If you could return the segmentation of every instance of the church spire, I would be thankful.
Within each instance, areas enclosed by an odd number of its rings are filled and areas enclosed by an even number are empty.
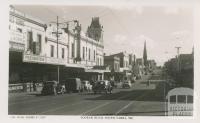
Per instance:
[[[146,45],[146,41],[145,39],[144,47],[143,56],[144,66],[147,66],[148,65],[147,58],[147,54]]]

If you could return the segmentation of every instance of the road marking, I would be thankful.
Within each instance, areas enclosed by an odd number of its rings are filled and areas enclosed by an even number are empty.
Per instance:
[[[132,105],[133,101],[130,102],[119,110],[114,114],[116,115],[120,113],[120,112],[127,108],[131,105]]]
[[[130,102],[119,110],[114,114],[117,115],[124,110],[134,103],[134,101],[132,101]],[[134,99],[137,100],[143,97],[147,94],[147,92],[145,93],[140,96],[136,98]]]
[[[86,101],[81,101],[83,102],[73,103],[75,104],[70,104],[59,107],[48,110],[43,112],[37,113],[38,114],[43,114],[47,113],[61,109],[69,106],[72,106],[84,103],[88,102]]]
[[[53,96],[52,94],[51,98],[46,98],[44,95],[44,98],[36,99],[38,100],[32,99],[28,101],[26,100],[22,100],[15,102],[7,104],[10,106],[10,105],[21,104],[25,103],[38,102],[43,100],[47,101],[45,100],[50,100],[55,98],[58,97],[58,96]],[[70,97],[75,95],[67,95],[67,97]],[[59,96],[63,96],[64,95],[59,95]],[[25,97],[25,99],[26,99],[26,98]]]
[[[131,92],[130,94],[122,96],[118,98],[114,101],[109,102],[105,103],[103,103],[103,104],[91,109],[84,112],[79,115],[85,115],[90,112],[95,111],[95,110],[107,105],[113,103],[113,102],[117,102],[118,100],[128,96],[132,94]]]

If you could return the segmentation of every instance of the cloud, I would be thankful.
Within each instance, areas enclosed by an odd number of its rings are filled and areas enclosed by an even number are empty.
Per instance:
[[[194,44],[193,45],[193,40],[192,33],[190,31],[186,30],[178,30],[180,31],[176,31],[171,34],[171,44],[173,47],[178,46],[182,47],[181,49],[182,53],[190,53],[192,48]]]
[[[138,14],[142,14],[144,9],[143,8],[142,6],[138,6],[128,5],[109,5],[108,7],[112,9],[119,10],[132,10],[136,12]]]
[[[174,6],[172,6],[164,8],[165,15],[166,14],[178,14],[179,12],[179,8]]]
[[[114,42],[123,42],[127,40],[127,37],[125,35],[117,34],[114,36]]]
[[[134,10],[136,10],[138,14],[142,14],[143,12],[143,7],[142,6],[138,6],[134,8],[136,9]]]
[[[140,36],[135,37],[133,40],[131,45],[136,46],[141,48],[144,47],[144,43],[146,40],[147,47],[151,49],[155,47],[156,45],[155,41],[149,37],[142,35],[138,35]]]
[[[181,38],[185,38],[189,36],[190,34],[191,33],[187,30],[179,30],[181,31],[176,31],[172,33],[172,37],[173,36],[178,39],[179,38],[180,39]]]

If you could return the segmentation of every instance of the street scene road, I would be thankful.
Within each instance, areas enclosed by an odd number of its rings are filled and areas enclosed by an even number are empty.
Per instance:
[[[133,6],[128,7],[102,6],[81,6],[61,5],[57,6],[25,5],[9,5],[9,50],[8,111],[8,115],[60,115],[91,116],[95,115],[134,116],[193,116],[193,110],[194,67],[194,46],[192,37],[193,29],[193,10],[190,8],[178,8],[172,15],[168,13],[168,8],[161,6],[150,7],[148,6],[141,7],[139,10]]]
[[[9,99],[9,114],[44,115],[125,115],[142,116],[146,116],[146,115],[150,116],[152,115],[157,116],[161,116],[165,115],[165,108],[163,87],[163,82],[155,81],[156,82],[151,81],[150,85],[147,82],[152,79],[156,80],[161,80],[161,71],[157,71],[157,74],[153,75],[144,75],[141,80],[136,81],[132,86],[132,88],[128,89],[123,89],[118,87],[114,90],[112,94],[97,94],[82,92],[84,93],[73,93],[61,95],[54,96],[48,95],[50,96],[41,96],[39,92],[37,93],[26,93],[10,94]]]

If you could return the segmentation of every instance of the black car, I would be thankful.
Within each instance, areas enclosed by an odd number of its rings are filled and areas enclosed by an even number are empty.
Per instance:
[[[65,91],[65,86],[63,84],[59,83],[56,81],[47,81],[43,83],[43,87],[41,93],[43,95],[49,95],[54,94],[55,95],[60,94],[64,94],[66,90]]]
[[[113,88],[110,82],[111,81],[105,80],[100,80],[102,81],[97,81],[94,85],[92,89],[96,95],[96,93],[101,93],[103,92],[106,93],[110,93],[111,95]]]

